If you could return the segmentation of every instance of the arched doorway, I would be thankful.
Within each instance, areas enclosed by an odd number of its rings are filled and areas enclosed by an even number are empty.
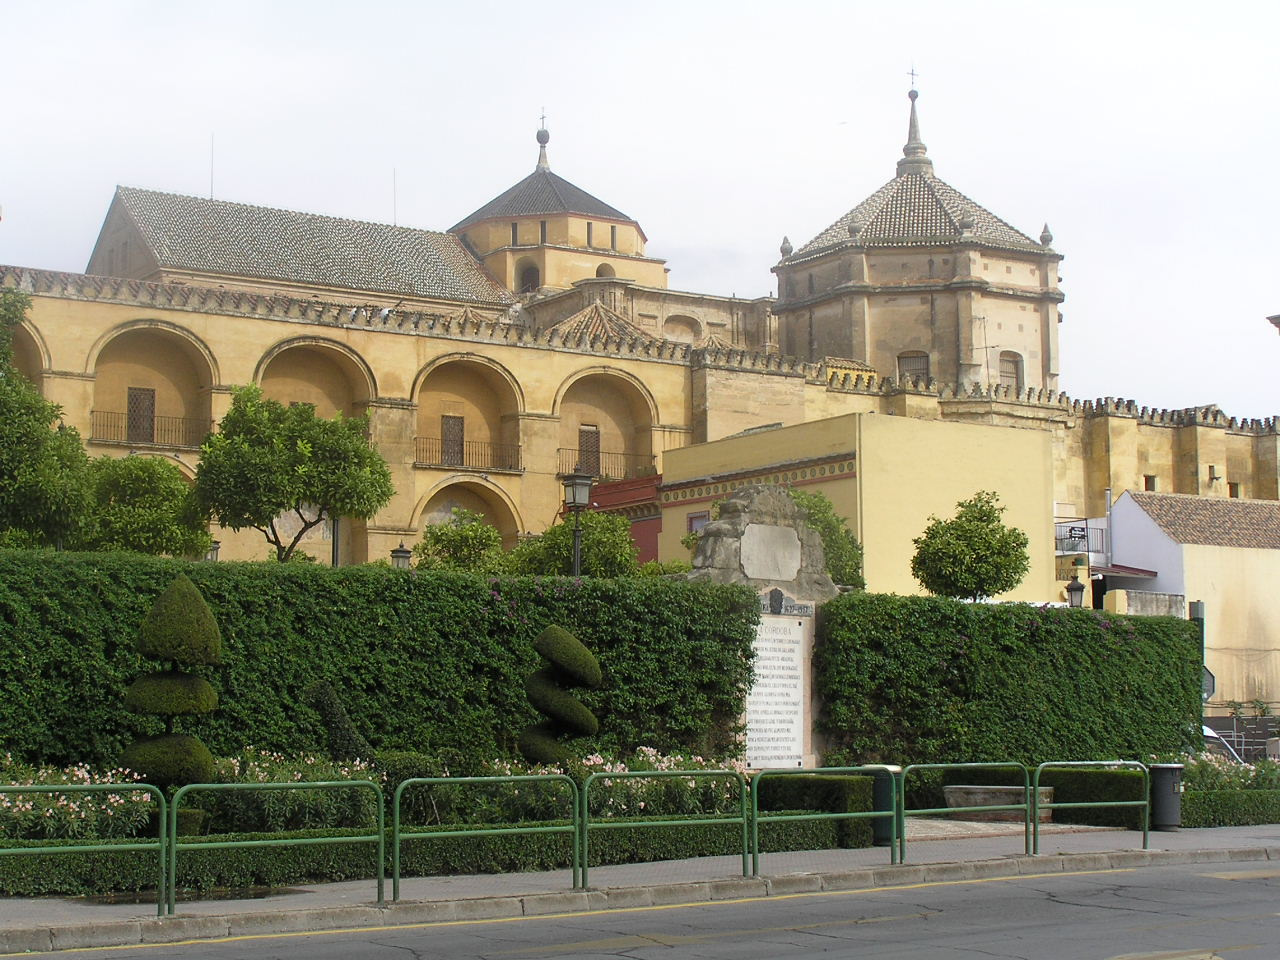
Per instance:
[[[429,497],[421,512],[420,528],[448,522],[454,509],[462,509],[481,514],[502,534],[504,548],[509,549],[515,545],[520,533],[518,521],[510,507],[496,491],[481,483],[463,480],[442,487]]]

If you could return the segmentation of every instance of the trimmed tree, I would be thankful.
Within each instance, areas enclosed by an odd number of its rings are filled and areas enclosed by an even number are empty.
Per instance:
[[[1012,590],[1023,580],[1029,568],[1028,539],[1024,531],[1004,525],[1000,518],[1006,508],[999,505],[998,495],[990,491],[979,491],[972,498],[958,502],[956,516],[948,521],[933,516],[922,535],[912,540],[917,549],[911,563],[912,573],[925,590],[934,595],[963,599],[978,600]]]
[[[412,549],[416,568],[422,570],[448,570],[487,574],[501,574],[508,566],[507,554],[503,551],[501,534],[482,513],[454,507],[447,522],[426,526],[422,540]]]
[[[598,687],[602,681],[602,673],[596,657],[572,634],[558,626],[549,626],[542,631],[533,643],[536,650],[549,664],[533,673],[526,679],[525,688],[531,704],[548,719],[526,728],[520,735],[518,747],[524,757],[534,763],[561,764],[570,758],[570,751],[559,741],[562,736],[592,736],[599,730],[599,724],[596,716],[567,689],[574,686]]]
[[[318,417],[312,404],[299,403],[289,406],[264,398],[258,386],[237,388],[230,410],[202,446],[196,482],[196,499],[202,510],[233,530],[256,528],[275,549],[280,562],[289,560],[308,531],[335,517],[369,518],[390,501],[394,491],[389,467],[367,438],[368,418],[344,418],[340,413],[330,420]],[[297,522],[292,532],[280,521],[286,514]]]
[[[633,576],[638,572],[637,550],[631,536],[631,521],[623,515],[584,510],[580,515],[581,531],[581,571],[584,576],[611,578]],[[513,573],[531,575],[567,576],[572,574],[574,520],[570,515],[552,525],[541,535],[523,540],[508,554]]]
[[[210,780],[214,773],[214,760],[208,748],[195,736],[175,732],[177,717],[210,713],[218,707],[218,695],[207,680],[180,668],[221,663],[221,638],[219,628],[200,591],[185,575],[180,575],[156,600],[141,625],[137,645],[140,654],[167,663],[167,669],[142,676],[131,685],[124,697],[125,708],[134,713],[164,718],[165,733],[137,741],[124,750],[121,760],[122,765],[141,774],[147,782],[166,788]]]

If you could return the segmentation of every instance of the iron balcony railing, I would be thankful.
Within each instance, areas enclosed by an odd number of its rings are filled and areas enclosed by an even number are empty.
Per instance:
[[[426,466],[491,470],[522,470],[520,445],[474,441],[446,442],[439,438],[419,437],[415,439],[415,462]]]
[[[139,418],[125,413],[94,410],[91,414],[91,440],[100,442],[133,444],[198,449],[213,427],[212,420],[160,416]]]
[[[1083,524],[1055,523],[1055,550],[1060,553],[1106,553],[1106,532],[1102,527],[1088,527]]]
[[[558,472],[563,475],[579,472],[588,474],[597,479],[610,480],[628,479],[654,474],[655,459],[652,455],[588,450],[573,448],[559,448]]]

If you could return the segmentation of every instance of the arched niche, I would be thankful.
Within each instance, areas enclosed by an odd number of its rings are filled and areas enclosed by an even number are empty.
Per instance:
[[[358,416],[364,412],[369,402],[376,397],[376,386],[371,370],[362,358],[344,345],[321,339],[299,339],[279,344],[264,356],[255,377],[266,397],[285,404],[308,403],[314,406],[318,416],[330,418],[340,411],[344,416]]]
[[[432,465],[481,469],[519,469],[521,465],[518,415],[523,405],[518,384],[506,369],[483,358],[446,357],[432,364],[420,377],[415,394],[418,409],[415,442],[415,461]]]
[[[682,315],[672,315],[663,320],[662,337],[667,340],[686,343],[696,343],[702,339],[702,325],[698,320],[690,316]]]
[[[652,429],[657,420],[656,409],[651,395],[639,382],[616,371],[600,370],[586,372],[570,380],[561,391],[556,407],[560,421],[559,440],[559,472],[566,473],[580,470],[600,478],[621,479],[645,475],[653,470]]]
[[[12,345],[14,364],[20,374],[43,393],[43,372],[46,366],[44,352],[34,333],[24,324],[19,324],[14,328]]]
[[[449,521],[455,508],[483,514],[501,533],[504,547],[508,549],[515,545],[522,529],[518,512],[507,494],[495,485],[477,478],[445,481],[423,497],[415,511],[414,526],[419,529]]]
[[[91,439],[99,442],[193,448],[198,447],[212,427],[210,393],[216,373],[202,345],[167,325],[141,323],[117,330],[98,346],[93,353],[94,395],[91,417]]]
[[[516,262],[515,271],[515,288],[517,293],[534,293],[542,286],[541,272],[536,262],[529,258],[522,258]]]
[[[600,263],[597,268],[595,274],[596,278],[612,278],[616,277],[616,272],[613,266],[607,263]]]

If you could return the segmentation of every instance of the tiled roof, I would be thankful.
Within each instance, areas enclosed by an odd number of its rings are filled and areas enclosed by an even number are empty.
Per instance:
[[[1140,492],[1129,492],[1132,498],[1172,540],[1185,544],[1280,549],[1280,501],[1238,499],[1180,494],[1163,494]]]
[[[203,273],[266,279],[450,300],[505,304],[514,302],[510,294],[495,282],[451,234],[118,186],[115,201],[128,213],[161,267]]]
[[[627,319],[598,302],[594,302],[582,310],[548,328],[547,333],[553,332],[563,340],[585,339],[589,341],[594,339],[641,340],[652,341],[656,339],[631,323]]]
[[[894,178],[803,246],[788,259],[801,259],[842,243],[854,242],[866,246],[896,246],[953,244],[963,239],[1001,248],[1044,250],[1041,245],[930,173],[906,172]],[[967,236],[960,223],[967,220],[973,222]],[[850,226],[856,227],[856,238],[850,235]]]
[[[600,200],[544,167],[539,166],[533,173],[450,228],[453,233],[474,223],[490,219],[505,219],[546,214],[574,214],[633,222],[627,215]]]

